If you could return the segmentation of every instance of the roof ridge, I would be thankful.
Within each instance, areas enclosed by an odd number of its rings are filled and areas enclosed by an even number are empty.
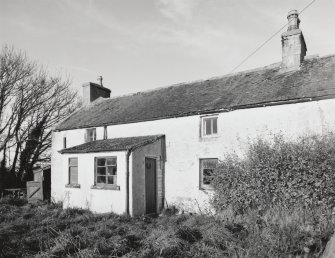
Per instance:
[[[132,96],[144,93],[148,93],[153,92],[172,87],[178,87],[185,86],[190,84],[199,83],[211,80],[220,79],[239,75],[260,71],[277,68],[281,66],[281,62],[276,62],[265,66],[262,66],[245,70],[226,74],[224,75],[213,76],[206,79],[201,79],[182,82],[169,85],[162,86],[154,88],[141,91],[128,93],[111,97],[111,98],[108,99],[114,99],[124,97]],[[318,54],[312,54],[314,55],[309,55],[304,58],[308,60],[317,58],[320,59],[334,56],[335,58],[335,54],[332,54],[321,56]]]
[[[233,73],[229,73],[224,75],[214,76],[210,77],[206,79],[200,79],[191,81],[187,81],[158,87],[141,91],[123,94],[122,95],[114,96],[108,99],[114,99],[124,97],[132,96],[144,93],[148,93],[153,92],[172,87],[177,87],[186,86],[190,84],[199,83],[211,80],[219,79],[223,78],[230,77],[242,74],[264,70],[272,69],[280,66],[281,62],[277,62],[269,65],[264,66],[250,69]]]

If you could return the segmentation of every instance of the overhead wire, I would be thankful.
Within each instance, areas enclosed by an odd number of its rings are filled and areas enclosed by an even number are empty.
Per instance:
[[[270,41],[286,27],[289,23],[290,22],[286,22],[284,25],[264,42],[259,46],[250,54],[245,58],[236,66],[229,72],[232,73],[248,60],[251,57],[255,54],[264,46]],[[304,7],[299,13],[299,15],[302,13],[314,3],[318,0],[312,0],[309,4]]]

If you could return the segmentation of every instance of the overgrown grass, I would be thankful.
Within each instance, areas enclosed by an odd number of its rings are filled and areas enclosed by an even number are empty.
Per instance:
[[[265,212],[250,210],[242,215],[232,216],[232,211],[226,210],[216,216],[196,215],[175,215],[175,211],[167,211],[161,216],[157,218],[144,217],[132,218],[113,214],[97,215],[85,210],[77,209],[62,210],[60,206],[53,204],[44,204],[36,205],[19,203],[6,200],[0,202],[0,257],[21,257],[25,256],[48,257],[162,257],[284,257],[302,255],[309,257],[319,257],[333,232],[335,224],[334,217],[328,209],[322,208],[315,210],[300,208],[293,209],[274,207]]]

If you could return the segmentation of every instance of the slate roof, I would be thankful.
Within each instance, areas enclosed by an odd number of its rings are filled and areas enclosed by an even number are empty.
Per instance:
[[[237,109],[277,103],[293,100],[305,101],[320,98],[335,98],[335,55],[323,57],[314,57],[305,60],[299,70],[288,72],[281,70],[279,64],[258,69],[206,80],[182,84],[108,99],[99,99],[87,107],[83,107],[57,126],[55,130],[65,130],[114,124],[129,123],[182,116],[223,111],[229,111]]]
[[[129,150],[131,151],[138,148],[154,142],[165,136],[163,135],[152,135],[148,136],[130,137],[123,138],[119,138],[100,140],[90,142],[79,145],[59,151],[61,154],[80,153],[91,153],[95,152],[116,151],[124,151]]]

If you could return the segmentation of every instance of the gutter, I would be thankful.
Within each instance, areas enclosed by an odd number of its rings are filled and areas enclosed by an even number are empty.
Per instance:
[[[129,208],[129,173],[130,175],[129,170],[129,160],[131,152],[131,150],[127,150],[126,153],[126,215],[130,215]]]

